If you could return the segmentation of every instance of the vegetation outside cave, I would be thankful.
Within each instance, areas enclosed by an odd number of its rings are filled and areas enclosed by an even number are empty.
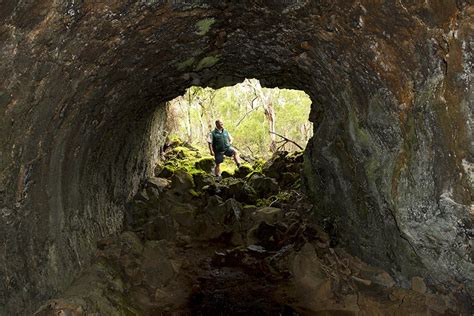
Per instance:
[[[215,119],[221,119],[233,138],[233,145],[244,156],[263,159],[268,159],[275,152],[280,150],[293,151],[300,149],[292,142],[285,140],[285,138],[294,142],[304,148],[307,142],[312,135],[312,123],[308,121],[311,103],[310,97],[304,91],[274,88],[263,88],[257,79],[246,79],[240,84],[215,90],[211,88],[207,88],[193,86],[186,90],[185,94],[167,103],[167,128],[171,138],[176,137],[203,149],[207,148],[207,134],[215,128]]]

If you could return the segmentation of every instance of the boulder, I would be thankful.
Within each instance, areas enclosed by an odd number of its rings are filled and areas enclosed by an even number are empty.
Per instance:
[[[212,171],[215,165],[214,158],[209,157],[205,157],[200,159],[195,162],[195,168],[209,173]]]
[[[250,166],[245,164],[243,164],[235,171],[234,176],[234,177],[239,178],[244,178],[248,176],[253,170],[254,169]]]
[[[281,242],[284,238],[287,227],[281,224],[268,224],[264,221],[260,221],[262,222],[255,223],[253,227],[249,229],[246,235],[246,240],[248,245],[254,244],[262,246],[269,250],[277,250],[281,248]]]
[[[230,178],[234,176],[234,174],[229,171],[225,171],[227,170],[221,172],[222,179],[223,178]]]
[[[260,198],[267,197],[274,194],[278,193],[279,189],[279,185],[278,184],[274,178],[267,177],[256,174],[256,175],[252,176],[250,180],[250,184]]]
[[[198,190],[202,190],[204,186],[211,185],[215,182],[215,180],[213,175],[200,172],[201,173],[197,173],[193,174],[193,179],[195,186],[196,189]]]
[[[336,305],[332,301],[333,294],[332,289],[332,284],[331,280],[325,272],[322,262],[318,257],[313,246],[308,243],[303,246],[300,251],[295,254],[290,261],[290,271],[295,283],[298,296],[305,302],[306,306],[311,306],[313,310],[323,310],[327,309],[327,306]],[[334,313],[334,315],[355,315],[347,312],[342,314],[338,313]],[[328,315],[333,315],[332,313],[328,313]]]
[[[142,242],[138,236],[137,235],[137,234],[131,231],[126,231],[121,234],[119,238],[121,246],[122,251],[135,256],[139,256],[142,254],[143,250],[143,246]]]
[[[170,184],[170,182],[168,179],[160,177],[151,177],[153,178],[148,178],[145,182],[144,189],[147,195],[147,199],[149,199],[151,203],[156,204],[159,200],[162,193],[169,188]]]
[[[184,201],[188,201],[192,200],[195,194],[191,191],[194,187],[193,178],[190,174],[183,170],[177,170],[170,180],[171,180],[170,188],[167,192],[167,196],[173,196],[173,198],[179,200]]]
[[[159,241],[146,241],[143,254],[143,261],[141,265],[141,269],[143,272],[143,281],[149,286],[153,288],[160,288],[167,285],[175,276],[178,271],[177,267],[173,264],[172,259],[174,256],[172,249],[168,246],[168,242],[164,240]]]
[[[283,187],[293,187],[300,179],[300,175],[299,173],[289,172],[283,172],[280,177],[280,179],[279,184]]]
[[[171,216],[162,215],[158,215],[152,219],[152,220],[145,224],[143,228],[146,240],[161,240],[163,239],[167,240],[172,241],[176,239],[176,231],[175,222]]]
[[[283,209],[272,207],[264,207],[257,210],[252,214],[251,215],[252,220],[257,223],[264,222],[265,222],[270,225],[275,224],[281,221],[282,221],[284,214],[282,210]]]
[[[173,201],[173,203],[168,203],[167,210],[163,209],[163,213],[167,212],[172,219],[178,223],[181,227],[186,228],[190,228],[194,224],[196,209],[194,205]]]
[[[165,178],[169,178],[174,174],[175,170],[175,168],[169,165],[165,165],[161,170],[158,175],[160,177]]]
[[[291,152],[287,154],[285,158],[286,158],[287,162],[292,163],[296,163],[296,164],[305,162],[304,161],[304,151],[303,150],[292,152]]]
[[[152,178],[148,178],[145,182],[145,187],[148,188],[153,188],[157,190],[161,193],[162,192],[166,189],[169,188],[170,182],[168,179],[160,177],[150,177]]]
[[[255,204],[257,199],[255,190],[247,183],[240,179],[229,178],[223,180],[219,187],[220,191],[218,194],[225,199],[233,198],[242,203],[247,204]]]
[[[411,286],[412,290],[417,292],[420,293],[426,293],[427,287],[426,289],[426,285],[422,277],[413,277],[411,280]]]
[[[124,221],[126,226],[130,229],[134,230],[140,227],[147,222],[150,217],[159,213],[159,210],[155,209],[150,203],[146,202],[146,203],[139,199],[137,200],[135,199],[126,205],[124,217]]]
[[[284,151],[275,152],[271,159],[266,162],[263,166],[262,169],[263,173],[268,176],[274,178],[278,178],[281,173],[286,170],[286,163],[287,165],[286,157],[288,153],[288,152]]]
[[[240,234],[240,223],[242,215],[242,205],[234,199],[229,199],[222,203],[220,198],[216,196],[209,197],[208,203],[203,212],[198,215],[196,219],[196,223],[194,226],[194,234],[197,239],[202,240],[209,240],[216,239],[225,233],[228,233],[232,239],[232,234]]]

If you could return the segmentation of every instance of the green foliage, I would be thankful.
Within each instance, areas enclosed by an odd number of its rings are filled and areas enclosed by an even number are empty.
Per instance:
[[[215,65],[219,60],[220,56],[219,55],[215,56],[209,56],[202,58],[194,70],[199,71],[205,68],[209,68]]]
[[[268,112],[269,106],[274,112],[274,131],[294,141],[304,147],[312,134],[312,125],[308,120],[311,103],[309,96],[302,91],[276,88],[272,89],[262,88],[257,80],[251,79],[231,87],[226,87],[216,90],[210,88],[190,87],[184,95],[173,100],[168,103],[168,120],[171,124],[172,134],[186,140],[196,146],[207,149],[207,138],[209,133],[215,126],[215,119],[221,119],[233,138],[233,146],[246,156],[266,159],[273,153],[270,151],[272,139],[276,142],[276,148],[283,144],[282,139],[269,133],[270,127]],[[196,68],[210,67],[218,61],[218,57],[209,56],[199,62]],[[289,142],[279,149],[293,151],[298,148]],[[190,61],[186,61],[178,67],[190,67]]]
[[[195,58],[193,57],[190,58],[184,61],[177,64],[177,69],[181,71],[191,67],[194,63],[195,62]]]
[[[197,29],[196,34],[203,36],[204,35],[209,31],[211,26],[215,23],[215,19],[213,18],[208,18],[200,20],[196,23],[196,27]]]

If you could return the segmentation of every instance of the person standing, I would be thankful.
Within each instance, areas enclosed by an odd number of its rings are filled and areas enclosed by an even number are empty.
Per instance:
[[[233,157],[234,160],[237,166],[240,167],[240,160],[238,152],[232,147],[232,138],[229,132],[225,129],[222,121],[219,118],[215,123],[216,127],[213,131],[209,133],[208,142],[210,153],[215,159],[215,163],[216,165],[214,171],[216,177],[219,181],[221,178],[220,165],[224,160],[224,156]]]

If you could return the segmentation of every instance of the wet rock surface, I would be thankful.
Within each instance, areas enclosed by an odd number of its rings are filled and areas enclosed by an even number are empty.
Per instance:
[[[124,207],[137,193],[143,180],[154,175],[167,178],[173,174],[173,165],[168,165],[155,174],[155,166],[165,143],[164,103],[193,85],[220,87],[240,82],[245,78],[259,78],[263,86],[304,89],[313,100],[310,118],[316,128],[305,152],[304,180],[319,223],[334,232],[351,253],[395,273],[397,280],[409,286],[412,277],[422,276],[427,283],[472,299],[474,280],[472,248],[474,207],[473,201],[474,127],[473,42],[474,6],[470,0],[415,1],[411,0],[369,1],[330,0],[298,1],[178,1],[2,0],[0,12],[0,290],[0,314],[32,313],[41,301],[64,289],[90,264],[99,239],[118,234],[123,228]]]
[[[312,202],[294,185],[278,193],[280,202],[278,207],[270,205],[248,205],[245,197],[241,199],[226,192],[234,182],[258,186],[251,176],[243,180],[231,178],[217,182],[212,178],[213,191],[195,186],[190,175],[180,168],[169,179],[153,177],[146,180],[128,208],[124,231],[119,237],[100,240],[92,267],[86,270],[60,298],[49,301],[40,308],[35,315],[55,315],[60,312],[70,315],[456,315],[464,311],[455,296],[438,293],[427,287],[421,277],[413,277],[411,287],[403,288],[384,270],[371,266],[346,252],[343,248],[331,246],[331,237],[311,217]],[[300,170],[302,160],[295,161],[286,153],[279,153],[289,169]],[[261,204],[276,201],[268,196],[258,195]],[[196,195],[186,196],[188,190],[195,190]]]

